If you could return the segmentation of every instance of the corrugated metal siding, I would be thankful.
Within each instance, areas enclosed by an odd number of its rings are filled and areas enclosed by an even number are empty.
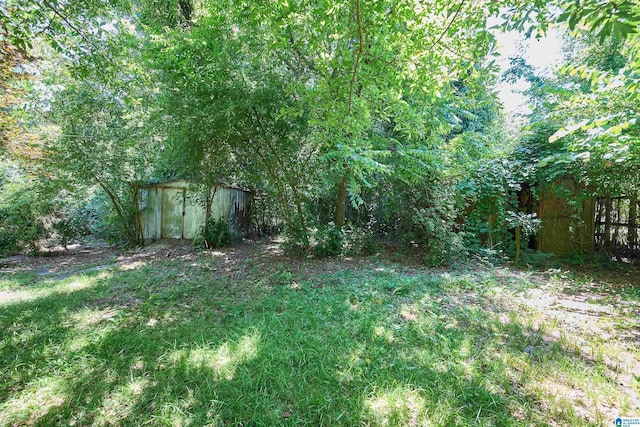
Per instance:
[[[206,213],[204,206],[193,197],[189,197],[189,184],[185,181],[176,181],[168,183],[163,183],[146,186],[140,190],[139,201],[140,216],[142,224],[143,235],[144,239],[177,238],[194,238],[204,225]],[[217,186],[211,207],[211,219],[227,218],[238,230],[247,229],[250,216],[251,193],[235,188],[222,186]]]

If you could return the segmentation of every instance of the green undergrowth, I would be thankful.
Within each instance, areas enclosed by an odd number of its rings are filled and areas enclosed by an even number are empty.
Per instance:
[[[552,340],[546,334],[557,325],[541,322],[539,315],[506,303],[499,296],[525,292],[534,286],[525,279],[506,279],[489,272],[473,274],[414,272],[384,264],[337,268],[314,260],[302,268],[280,265],[269,273],[245,263],[227,275],[202,258],[195,262],[159,261],[126,271],[114,269],[89,272],[58,280],[27,274],[0,275],[0,425],[217,425],[258,426],[297,425],[355,426],[452,425],[507,426],[534,425],[601,425],[610,422],[590,403],[604,398],[610,406],[625,408],[629,403],[607,371],[606,363],[583,356],[567,338]]]

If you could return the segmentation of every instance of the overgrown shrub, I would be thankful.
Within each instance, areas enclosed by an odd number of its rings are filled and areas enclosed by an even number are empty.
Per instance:
[[[286,230],[282,233],[283,239],[281,246],[284,252],[290,255],[297,256],[302,256],[308,254],[309,250],[305,246],[303,239],[299,235],[289,232]]]
[[[508,213],[507,222],[509,226],[515,229],[514,256],[514,261],[516,265],[519,263],[522,246],[529,236],[534,235],[537,233],[541,225],[541,220],[537,218],[536,213],[528,214],[521,212],[517,212],[509,211]]]
[[[464,258],[468,253],[466,247],[463,233],[455,228],[455,221],[456,211],[452,206],[441,200],[437,205],[423,208],[414,208],[413,213],[413,223],[411,231],[405,235],[402,241],[405,247],[412,250],[416,248],[424,250],[426,264],[433,267],[445,265]]]
[[[27,191],[23,186],[9,186],[9,188],[2,188],[4,193],[0,201],[0,256],[6,256],[11,255],[21,252],[28,251],[32,253],[38,252],[40,241],[46,237],[46,230],[40,215],[38,215],[38,201],[36,197],[37,193]]]
[[[38,252],[38,242],[45,237],[45,229],[43,223],[30,212],[17,209],[0,209],[0,255],[5,256],[12,255],[26,250],[32,253]]]
[[[206,225],[201,230],[198,236],[194,240],[195,245],[203,248],[210,249],[229,246],[240,240],[240,234],[234,230],[231,223],[226,218],[219,218],[217,219],[209,219]]]
[[[350,225],[343,228],[343,253],[347,255],[371,255],[379,251],[379,246],[373,231],[372,227],[355,227]]]
[[[336,226],[332,222],[329,225],[317,227],[313,236],[316,245],[313,248],[313,253],[320,257],[340,255],[342,253],[344,238],[341,228]]]
[[[289,232],[284,234],[284,240],[282,244],[283,250],[290,255],[301,256],[312,254],[318,257],[323,257],[341,255],[343,248],[343,235],[341,229],[331,223],[328,225],[318,225],[307,231],[307,237],[312,245],[307,249],[304,239],[302,235]]]
[[[556,266],[558,264],[557,257],[553,254],[530,250],[526,249],[522,251],[521,258],[521,262],[526,265],[530,267],[537,268],[547,268]]]
[[[83,209],[87,218],[89,219],[90,234],[94,239],[106,241],[112,244],[123,242],[123,230],[122,223],[116,212],[112,208],[111,203],[106,196],[101,192],[97,192],[86,204]]]
[[[70,212],[64,217],[53,224],[53,228],[56,232],[60,241],[60,244],[66,249],[68,244],[74,241],[78,241],[91,235],[92,231],[92,224],[96,221],[91,211],[84,209],[77,209]]]
[[[282,245],[284,251],[289,254],[299,256],[305,255],[310,253],[319,258],[340,255],[369,255],[375,253],[379,250],[378,244],[373,232],[370,228],[358,227],[351,225],[346,225],[341,228],[330,223],[327,225],[318,225],[309,231],[309,235],[311,240],[312,245],[309,251],[305,250],[304,243],[300,238],[287,234]]]

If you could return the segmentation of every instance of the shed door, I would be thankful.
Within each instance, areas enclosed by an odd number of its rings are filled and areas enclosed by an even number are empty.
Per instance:
[[[541,204],[541,226],[539,243],[541,251],[550,253],[561,254],[568,254],[576,252],[571,232],[572,226],[572,222],[571,212],[566,202],[549,192],[544,194],[544,198]]]
[[[184,221],[184,202],[185,196],[184,189],[170,188],[163,188],[162,215],[162,238],[176,238],[178,239],[183,237]]]

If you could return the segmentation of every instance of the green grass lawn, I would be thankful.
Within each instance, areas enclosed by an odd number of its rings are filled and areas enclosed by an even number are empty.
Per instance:
[[[537,274],[499,269],[460,269],[448,272],[406,267],[378,259],[289,261],[281,256],[270,257],[264,244],[243,255],[228,251],[198,253],[176,258],[158,257],[129,265],[117,264],[107,269],[81,271],[69,277],[18,272],[0,274],[0,425],[189,425],[193,426],[362,425],[461,425],[613,425],[614,415],[639,416],[640,363],[637,303],[640,299],[638,288],[626,287],[614,294],[594,279],[556,273]],[[582,325],[581,314],[594,323]]]

